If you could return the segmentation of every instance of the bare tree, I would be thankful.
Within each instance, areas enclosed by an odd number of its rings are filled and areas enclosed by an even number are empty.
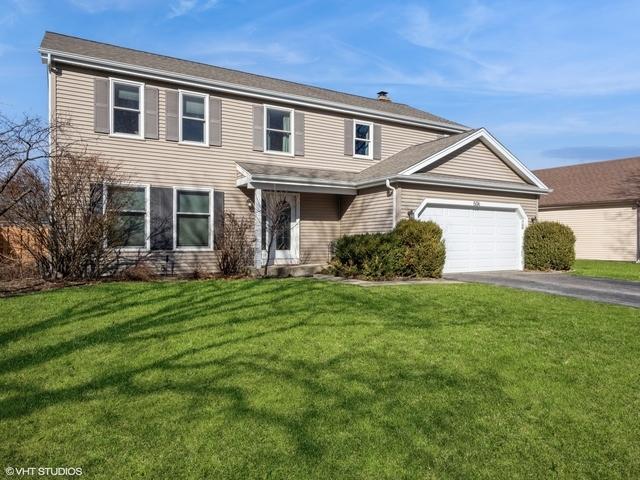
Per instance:
[[[36,164],[49,158],[49,137],[51,130],[40,118],[26,115],[20,120],[13,120],[0,112],[0,219],[31,192],[29,183],[21,183],[16,181],[20,173],[26,166]]]
[[[263,275],[268,276],[268,267],[274,264],[275,258],[276,250],[291,243],[292,215],[291,206],[287,198],[288,192],[273,190],[271,191],[265,191],[262,201],[262,212],[256,212],[256,215],[260,215],[260,219],[262,227],[262,239],[267,256],[267,259],[263,266]]]
[[[127,179],[120,174],[116,165],[105,162],[96,155],[89,153],[86,147],[78,143],[66,144],[56,140],[51,154],[50,173],[47,177],[42,170],[32,167],[23,167],[13,181],[15,190],[29,192],[13,208],[9,216],[12,222],[24,232],[22,247],[33,257],[41,275],[49,279],[94,279],[115,272],[121,265],[123,259],[122,246],[127,246],[132,236],[140,237],[140,218],[128,214],[135,199],[135,191],[126,187]],[[131,257],[133,262],[142,260],[139,254]],[[57,129],[53,136],[63,137]]]
[[[223,231],[216,243],[216,248],[217,252],[216,259],[218,268],[223,275],[239,275],[246,274],[251,262],[253,253],[252,244],[252,240],[249,234],[251,226],[249,219],[237,216],[231,212],[227,211],[224,214]]]

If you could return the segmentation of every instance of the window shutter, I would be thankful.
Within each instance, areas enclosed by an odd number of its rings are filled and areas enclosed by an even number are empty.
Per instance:
[[[214,146],[222,146],[221,129],[221,98],[209,97],[209,145]]]
[[[164,187],[152,187],[150,189],[150,246],[152,250],[173,250],[173,189]]]
[[[110,133],[109,122],[109,80],[104,78],[94,78],[94,131],[98,133]]]
[[[294,114],[294,126],[295,130],[294,135],[294,155],[299,156],[304,156],[305,150],[305,112],[295,111]]]
[[[214,249],[219,249],[220,243],[222,241],[224,234],[224,191],[214,191]]]
[[[165,113],[166,117],[165,126],[166,131],[165,134],[166,141],[178,141],[179,137],[178,115],[179,109],[179,95],[177,90],[165,90]]]
[[[264,151],[264,105],[253,105],[253,151]]]
[[[353,133],[353,127],[354,127],[352,119],[344,119],[344,155],[353,156],[353,146],[354,142]]]
[[[382,145],[381,144],[381,125],[377,124],[374,124],[373,129],[373,160],[380,160],[382,155],[381,150]]]
[[[144,120],[145,138],[154,139],[159,139],[158,126],[159,113],[158,102],[158,89],[153,87],[145,86],[144,99]]]

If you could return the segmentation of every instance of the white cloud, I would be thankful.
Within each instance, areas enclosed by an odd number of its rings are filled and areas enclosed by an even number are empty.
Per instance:
[[[168,15],[169,19],[180,17],[190,13],[193,11],[200,11],[200,12],[208,10],[218,5],[219,0],[205,0],[201,2],[197,0],[178,0],[178,1],[170,5],[170,11]]]

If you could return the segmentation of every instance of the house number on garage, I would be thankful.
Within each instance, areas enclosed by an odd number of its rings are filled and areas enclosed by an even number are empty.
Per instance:
[[[478,207],[480,206],[480,202],[478,201],[473,201],[473,205],[474,207]]]

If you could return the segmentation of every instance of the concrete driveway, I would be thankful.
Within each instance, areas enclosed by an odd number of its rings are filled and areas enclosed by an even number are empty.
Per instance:
[[[509,271],[496,272],[468,273],[445,274],[444,278],[458,281],[484,283],[505,286],[514,288],[548,293],[558,295],[640,308],[640,282],[616,280],[575,276],[564,273],[552,273]]]

